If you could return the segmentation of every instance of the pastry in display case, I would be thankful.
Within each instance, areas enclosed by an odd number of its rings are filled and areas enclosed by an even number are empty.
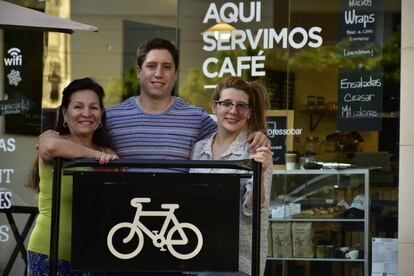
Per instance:
[[[292,215],[293,218],[330,218],[339,217],[343,216],[344,212],[343,208],[339,206],[331,206],[327,207],[322,207],[305,210],[300,213]]]
[[[324,271],[324,275],[348,276],[361,275],[368,275],[369,255],[368,245],[369,207],[367,196],[369,192],[369,169],[347,168],[345,169],[297,170],[274,170],[270,204],[270,215],[269,240],[268,275],[279,275],[273,271],[283,270],[283,275],[313,275],[317,276]]]

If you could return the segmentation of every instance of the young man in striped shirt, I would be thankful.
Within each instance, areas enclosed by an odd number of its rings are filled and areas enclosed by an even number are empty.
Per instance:
[[[152,38],[142,43],[137,51],[137,76],[140,82],[140,95],[126,100],[108,109],[106,126],[111,138],[111,148],[122,158],[155,159],[189,160],[192,147],[197,141],[207,138],[216,131],[216,125],[213,119],[201,108],[191,105],[182,99],[171,95],[177,79],[178,61],[178,51],[174,44],[167,40],[159,38]],[[261,145],[269,146],[270,142],[263,133],[257,132],[250,137],[252,151]]]

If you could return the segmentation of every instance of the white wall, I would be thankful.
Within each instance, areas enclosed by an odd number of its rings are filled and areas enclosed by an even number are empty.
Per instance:
[[[10,135],[4,134],[4,116],[0,116],[0,171],[1,176],[0,185],[0,192],[8,191],[12,192],[12,197],[11,201],[13,205],[36,206],[36,193],[24,185],[27,183],[26,178],[36,154],[35,145],[38,137],[15,135]],[[16,243],[8,222],[4,214],[0,214],[0,227],[5,225],[10,228],[6,232],[8,236],[7,241],[1,241],[6,239],[4,233],[0,235],[0,272],[1,274],[7,262]],[[24,263],[19,254],[10,275],[23,275],[24,267]],[[20,233],[23,229],[28,215],[14,215]],[[0,100],[3,100],[4,90],[3,79],[0,77]],[[0,60],[3,60],[2,32],[0,29]],[[7,145],[7,140],[15,146],[15,151],[8,151],[13,148]],[[14,173],[9,172],[5,173],[3,169],[14,169]],[[3,66],[0,66],[0,76],[3,76]],[[14,139],[14,142],[8,139]]]
[[[412,77],[414,74],[414,19],[413,15],[414,7],[414,1],[410,0],[402,0],[402,22],[401,61],[401,101],[400,146],[400,163],[399,200],[399,234],[399,275],[403,276],[408,275],[414,275],[414,264],[413,260],[414,252],[414,222],[413,218],[414,202],[413,195],[414,197],[414,172],[413,168],[414,160],[414,132],[413,123],[414,111],[413,107],[414,103],[414,84]]]
[[[14,144],[16,149],[13,152],[5,151],[0,146],[0,169],[14,169],[14,174],[9,173],[10,179],[10,183],[7,183],[7,175],[3,172],[0,184],[0,192],[2,188],[12,192],[12,203],[15,207],[19,205],[26,206],[36,206],[36,193],[26,186],[27,182],[27,177],[32,165],[32,163],[36,156],[35,143],[36,145],[37,137],[0,134],[0,140],[6,141],[11,138],[16,140]],[[9,227],[8,236],[9,234],[8,241],[4,242],[0,241],[0,272],[3,270],[16,244],[14,237],[10,228]],[[10,275],[23,275],[24,267],[24,263],[19,253]],[[20,233],[23,229],[28,217],[28,215],[23,214],[13,215]],[[4,214],[0,214],[0,226],[5,225],[10,226]],[[25,244],[27,245],[28,239],[27,237]]]
[[[123,0],[119,1],[107,0],[71,0],[71,19],[84,23],[94,25],[100,29],[98,33],[78,32],[74,33],[71,37],[71,56],[72,78],[78,78],[88,76],[93,76],[106,90],[111,81],[122,79],[123,45],[123,35],[122,22],[124,20],[175,28],[177,24],[176,20],[177,0],[154,0],[150,1],[140,0]],[[121,87],[119,87],[119,94],[121,91]]]

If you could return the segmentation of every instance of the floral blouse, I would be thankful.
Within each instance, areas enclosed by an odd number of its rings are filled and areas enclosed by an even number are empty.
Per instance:
[[[239,270],[249,274],[250,276],[251,270],[252,223],[252,210],[245,205],[247,196],[252,190],[252,179],[241,179],[240,233],[239,240]],[[268,219],[269,199],[272,176],[272,167],[264,171],[263,183],[265,200],[262,206],[261,215],[260,256],[260,267],[261,275],[263,275],[267,256],[267,243]],[[251,158],[250,151],[247,141],[247,136],[246,132],[242,131],[235,140],[223,154],[216,160],[238,160]],[[194,145],[191,157],[194,160],[213,160],[212,149],[212,144],[216,135],[216,133],[209,138],[198,142]],[[208,168],[190,169],[190,173],[244,173],[246,172],[234,169]]]

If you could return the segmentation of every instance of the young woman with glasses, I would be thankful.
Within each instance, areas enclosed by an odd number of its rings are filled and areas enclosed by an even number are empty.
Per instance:
[[[267,253],[267,236],[269,199],[272,171],[272,155],[269,147],[259,147],[255,153],[251,154],[246,140],[249,134],[256,131],[266,131],[265,111],[269,106],[267,91],[263,86],[256,82],[249,83],[238,77],[230,77],[221,81],[216,87],[212,97],[212,109],[217,118],[217,132],[208,139],[197,142],[193,148],[192,159],[199,160],[235,160],[252,158],[261,163],[263,168],[262,184],[261,237],[260,264],[261,276],[264,271]],[[252,179],[242,179],[241,184],[239,257],[239,272],[231,273],[220,273],[204,272],[197,275],[245,275],[251,273],[251,246],[252,224],[251,218],[252,212]],[[192,169],[190,172],[241,173],[231,169]]]

